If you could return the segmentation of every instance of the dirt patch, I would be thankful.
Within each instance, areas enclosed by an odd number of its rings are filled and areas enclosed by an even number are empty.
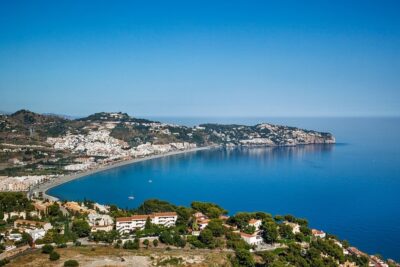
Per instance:
[[[132,250],[116,249],[112,247],[69,247],[71,248],[55,249],[61,256],[59,260],[53,262],[49,260],[49,256],[38,251],[16,258],[7,266],[12,267],[22,266],[35,267],[62,267],[64,262],[71,259],[79,261],[79,267],[88,267],[135,266],[139,267],[158,266],[194,266],[198,267],[207,266],[229,266],[226,253],[221,251],[199,250],[168,250],[157,248],[150,249]]]

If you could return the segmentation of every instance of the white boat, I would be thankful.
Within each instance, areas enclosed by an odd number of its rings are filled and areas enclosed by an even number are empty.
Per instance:
[[[134,196],[128,196],[128,199],[133,200],[134,198]]]

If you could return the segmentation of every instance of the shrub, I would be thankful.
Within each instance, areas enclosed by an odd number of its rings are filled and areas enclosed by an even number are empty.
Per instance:
[[[3,266],[9,263],[9,260],[7,259],[2,259],[4,260],[0,260],[0,266]]]
[[[156,247],[158,246],[159,241],[156,239],[154,239],[153,242],[153,246]]]
[[[88,223],[84,220],[80,219],[74,221],[71,228],[72,232],[73,232],[79,237],[85,237],[89,236],[90,232],[90,227]]]
[[[56,251],[52,251],[49,256],[50,261],[55,261],[60,259],[60,256]]]
[[[46,254],[50,254],[54,249],[52,245],[47,244],[43,246],[41,250],[42,252],[42,253]]]
[[[75,267],[79,266],[79,263],[75,260],[68,260],[64,262],[64,267]]]
[[[124,249],[128,249],[132,250],[135,249],[139,249],[139,239],[135,238],[135,240],[133,241],[129,240],[124,243],[123,246]]]

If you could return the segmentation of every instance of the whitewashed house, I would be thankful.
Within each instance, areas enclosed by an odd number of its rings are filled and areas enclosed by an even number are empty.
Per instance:
[[[320,230],[314,229],[312,229],[312,235],[315,237],[321,238],[325,238],[326,237],[326,233]]]
[[[256,231],[258,231],[260,229],[262,222],[261,220],[256,219],[252,219],[249,221],[249,225],[252,226],[254,226]]]
[[[91,231],[94,232],[101,231],[105,231],[107,232],[113,230],[113,226],[114,222],[111,216],[102,214],[89,214],[88,217],[88,222],[91,228]]]
[[[292,229],[293,234],[301,233],[300,232],[300,226],[299,224],[286,221],[285,220],[284,224],[290,226]]]
[[[128,217],[121,217],[116,219],[116,230],[120,232],[127,233],[133,230],[144,229],[146,221],[149,217],[152,224],[161,225],[161,226],[170,227],[175,225],[177,218],[177,212],[163,212],[161,213],[155,213],[147,215],[135,215]]]
[[[46,231],[43,229],[38,228],[36,229],[26,229],[25,232],[27,233],[32,237],[33,241],[36,241],[37,239],[41,239],[45,237]]]
[[[257,233],[249,234],[241,232],[240,231],[240,235],[243,240],[247,243],[251,245],[258,245],[263,243],[263,240],[261,236]]]

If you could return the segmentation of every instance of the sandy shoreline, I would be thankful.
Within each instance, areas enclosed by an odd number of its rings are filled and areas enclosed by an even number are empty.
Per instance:
[[[52,200],[58,200],[58,198],[47,194],[47,191],[52,188],[71,181],[93,174],[115,168],[144,161],[175,155],[194,152],[218,147],[216,146],[207,146],[205,147],[199,147],[191,149],[174,151],[163,154],[159,154],[141,158],[137,158],[129,160],[116,162],[109,165],[103,166],[99,168],[78,173],[64,176],[57,178],[34,187],[30,190],[29,194],[31,195],[34,193],[43,192],[43,197]]]

